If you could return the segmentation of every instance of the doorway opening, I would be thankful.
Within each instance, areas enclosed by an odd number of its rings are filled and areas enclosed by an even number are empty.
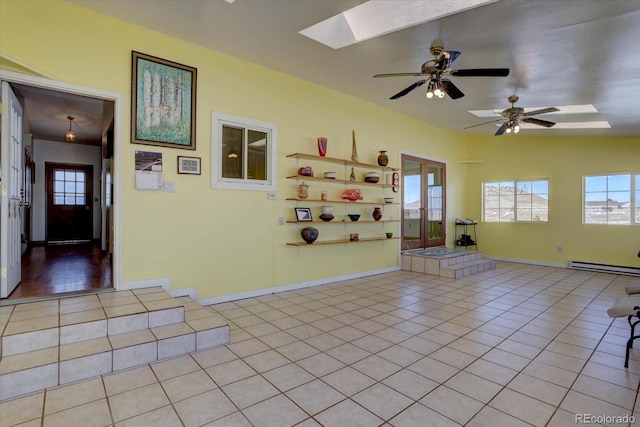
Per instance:
[[[19,172],[19,215],[13,216],[20,219],[20,258],[17,284],[2,283],[2,297],[11,300],[57,296],[62,294],[92,292],[116,288],[118,275],[114,263],[118,258],[116,253],[116,217],[113,213],[116,180],[112,174],[115,158],[116,103],[121,103],[120,96],[10,72],[3,72],[2,88],[12,91],[24,111],[24,122],[17,125],[23,135],[23,145],[9,157],[19,159],[18,163],[23,166]],[[64,140],[69,114],[74,116],[75,141]],[[3,232],[3,248],[14,244]],[[3,129],[2,143],[4,156],[5,133]]]
[[[445,246],[446,238],[446,164],[432,160],[402,154],[401,158],[403,175],[402,196],[402,250],[409,250]]]

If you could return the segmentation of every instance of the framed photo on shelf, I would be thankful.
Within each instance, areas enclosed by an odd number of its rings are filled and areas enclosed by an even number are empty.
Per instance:
[[[132,102],[131,133],[132,143],[160,146],[184,149],[195,150],[196,81],[198,72],[195,68],[138,52],[132,51]]]
[[[201,157],[195,157],[177,156],[178,164],[178,168],[177,170],[179,174],[186,174],[201,175]]]
[[[296,207],[295,210],[296,216],[296,220],[299,222],[311,222],[313,221],[311,212],[310,208],[304,208]]]

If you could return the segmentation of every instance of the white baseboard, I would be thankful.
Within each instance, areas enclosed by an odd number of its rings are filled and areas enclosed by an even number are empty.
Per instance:
[[[357,273],[319,279],[311,281],[297,283],[277,286],[239,293],[233,294],[229,294],[215,297],[199,299],[197,300],[202,306],[227,302],[254,297],[257,297],[282,292],[299,289],[341,281],[355,279],[400,270],[399,266],[394,267]]]

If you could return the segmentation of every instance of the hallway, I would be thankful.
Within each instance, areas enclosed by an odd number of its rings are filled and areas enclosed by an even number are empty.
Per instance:
[[[22,258],[22,279],[20,283],[10,295],[8,299],[12,300],[73,292],[78,292],[112,287],[112,271],[111,260],[100,249],[99,244],[82,244],[78,245],[42,245],[30,247]]]

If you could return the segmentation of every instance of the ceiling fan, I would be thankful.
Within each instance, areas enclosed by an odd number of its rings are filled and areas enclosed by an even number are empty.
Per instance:
[[[451,81],[443,76],[467,77],[505,77],[509,75],[509,68],[492,68],[470,69],[454,70],[450,69],[451,64],[460,56],[461,52],[457,51],[445,51],[443,46],[435,44],[430,47],[430,52],[435,58],[423,63],[420,72],[408,73],[400,73],[378,74],[374,75],[373,78],[388,77],[417,76],[423,76],[427,78],[418,81],[389,98],[394,100],[402,97],[410,92],[428,82],[427,98],[442,98],[446,94],[453,99],[457,99],[463,97],[464,93],[457,88]]]
[[[496,132],[495,137],[506,133],[518,133],[520,129],[519,123],[522,122],[529,123],[549,128],[554,126],[556,123],[535,118],[531,116],[560,111],[557,107],[551,107],[525,112],[523,108],[513,106],[519,99],[517,95],[508,96],[508,102],[510,102],[512,106],[502,111],[501,116],[507,119]],[[495,123],[504,119],[503,118],[471,126],[464,128],[467,129],[491,123]]]

